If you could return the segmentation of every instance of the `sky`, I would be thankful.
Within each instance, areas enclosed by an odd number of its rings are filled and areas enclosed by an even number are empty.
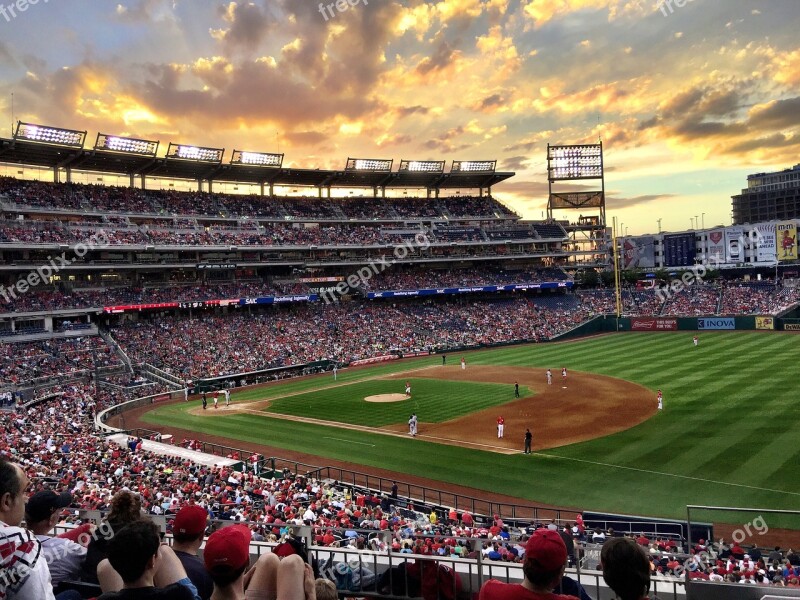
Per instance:
[[[235,149],[285,153],[285,166],[342,169],[348,157],[391,158],[419,160],[498,160],[498,169],[517,174],[492,192],[525,218],[541,219],[547,203],[546,144],[604,143],[608,217],[616,216],[631,235],[658,231],[689,230],[693,216],[707,227],[731,223],[731,195],[740,193],[750,173],[786,169],[800,162],[800,0],[444,0],[440,2],[373,0],[326,1],[282,0],[225,3],[202,0],[0,0],[0,124],[0,135],[7,136],[13,119],[87,131],[89,146],[98,132],[160,140],[162,154],[170,141],[205,146]],[[570,184],[569,191],[593,188]],[[576,221],[578,214],[556,214]]]

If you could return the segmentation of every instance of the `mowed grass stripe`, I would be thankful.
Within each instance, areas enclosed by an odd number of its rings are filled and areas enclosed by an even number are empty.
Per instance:
[[[175,426],[201,427],[210,433],[236,438],[252,422],[252,441],[432,478],[556,505],[638,514],[683,517],[686,503],[761,506],[767,508],[793,508],[797,503],[796,465],[799,461],[800,409],[794,407],[800,386],[794,375],[800,354],[800,338],[780,333],[701,332],[699,348],[692,347],[692,332],[619,334],[560,344],[535,344],[465,354],[468,364],[490,364],[587,371],[628,379],[654,390],[659,386],[665,393],[665,411],[632,429],[607,437],[547,451],[547,456],[500,455],[401,438],[375,441],[377,436],[303,424],[238,414],[235,425],[218,429],[227,418],[209,420],[185,414],[185,405],[161,408],[147,416]],[[379,373],[397,372],[425,365],[441,365],[441,356],[381,366]],[[317,389],[334,383],[330,376],[291,389]],[[374,376],[374,369],[363,369],[345,373],[359,379]],[[327,436],[375,444],[375,448],[334,440],[320,439]],[[449,353],[448,366],[458,363],[460,353]],[[287,387],[277,386],[270,394],[286,393]]]

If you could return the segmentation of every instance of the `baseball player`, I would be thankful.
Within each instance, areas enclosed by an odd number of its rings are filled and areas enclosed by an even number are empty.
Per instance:
[[[563,367],[562,370],[562,382],[566,383],[567,375],[567,371],[566,367]]]
[[[693,339],[693,344],[696,348],[698,345],[699,341],[698,336],[694,336]]]
[[[218,409],[218,400],[219,392],[217,391],[215,391],[213,399],[214,407],[216,409]]]
[[[411,417],[410,423],[411,427],[411,435],[415,437],[417,435],[418,425],[417,415],[414,412]]]
[[[461,369],[464,370],[466,369],[466,362],[464,358],[462,356],[461,361]]]
[[[498,439],[503,438],[504,436],[504,419],[502,416],[498,416],[497,421],[497,435]]]
[[[552,384],[552,374],[550,369],[547,369],[546,374],[547,384],[550,385]]]
[[[337,374],[338,372],[337,365],[334,365],[333,370],[334,379],[336,382],[337,378]]]
[[[663,395],[661,390],[659,389],[657,392],[657,407],[659,411],[663,411]]]
[[[524,439],[524,454],[531,454],[532,434],[529,428],[527,428]]]
[[[514,389],[515,387],[515,398],[520,398],[519,386],[518,382],[515,382]]]
[[[408,397],[412,396],[411,395],[411,386],[410,381],[406,381],[405,384],[405,395]]]
[[[231,394],[229,389],[225,389],[224,391],[225,399],[225,406],[228,407],[230,406],[230,398]]]
[[[207,395],[205,391],[203,391],[202,396],[202,406],[203,410],[206,410],[207,406]]]

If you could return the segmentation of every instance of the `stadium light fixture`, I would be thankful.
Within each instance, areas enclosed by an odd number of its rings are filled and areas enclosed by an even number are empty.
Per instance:
[[[393,159],[368,159],[348,158],[345,171],[357,171],[380,172],[390,172],[393,164]]]
[[[548,175],[550,181],[584,179],[598,179],[603,177],[603,167],[602,144],[592,144],[590,145],[548,146]]]
[[[99,133],[94,148],[96,150],[107,151],[146,156],[155,156],[160,142],[116,136]]]
[[[79,148],[83,147],[87,132],[40,125],[18,121],[17,129],[13,137],[16,139],[40,143]]]
[[[170,143],[168,149],[166,157],[168,159],[190,160],[191,161],[213,163],[221,164],[224,151],[224,149],[192,146]]]
[[[401,160],[399,168],[399,172],[410,172],[433,173],[444,173],[445,161],[417,161]]]
[[[232,156],[230,163],[242,165],[266,167],[272,167],[281,168],[284,157],[284,154],[254,152],[238,150],[234,150]]]
[[[480,173],[483,172],[496,172],[496,160],[492,161],[456,161],[454,160],[451,167],[451,173],[462,172]]]

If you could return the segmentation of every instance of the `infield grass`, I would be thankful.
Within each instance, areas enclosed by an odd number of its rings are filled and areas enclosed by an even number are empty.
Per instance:
[[[336,386],[321,390],[294,395],[272,401],[264,411],[369,426],[382,426],[399,423],[406,423],[412,411],[417,413],[421,420],[430,423],[438,423],[500,404],[514,400],[513,386],[509,385],[408,378],[410,379],[374,380]],[[389,403],[373,403],[363,401],[366,396],[404,392],[404,381],[410,381],[413,396],[408,400]],[[529,395],[528,390],[521,386],[521,396]]]
[[[664,411],[638,426],[610,436],[529,455],[504,455],[397,437],[351,431],[245,414],[206,419],[189,415],[185,404],[166,405],[144,416],[147,421],[319,455],[321,466],[327,457],[412,474],[555,505],[622,513],[684,518],[686,504],[796,509],[800,504],[800,383],[796,371],[800,358],[800,338],[784,333],[701,332],[699,348],[691,345],[692,332],[618,334],[565,343],[518,346],[468,353],[469,365],[504,365],[585,371],[623,378],[664,393]],[[442,364],[438,356],[359,370],[339,372],[339,382],[358,382],[389,373]],[[293,381],[287,384],[234,394],[234,401],[271,397],[332,385],[328,377]],[[347,412],[347,422],[359,423],[356,409]],[[451,353],[447,360],[455,370],[459,356]],[[402,380],[395,380],[393,391],[402,391]]]

